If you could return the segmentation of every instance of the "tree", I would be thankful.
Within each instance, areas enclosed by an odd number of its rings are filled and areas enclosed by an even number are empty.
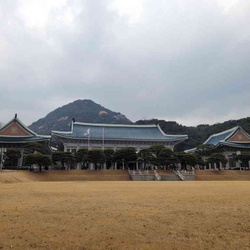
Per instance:
[[[198,162],[198,160],[195,154],[188,153],[182,152],[181,153],[177,153],[176,155],[178,158],[181,164],[182,168],[185,168],[183,169],[187,170],[187,165],[189,165],[193,166],[197,164]]]
[[[177,162],[178,162],[178,160],[174,153],[171,149],[165,148],[164,149],[163,148],[159,154],[158,159],[158,160],[161,166],[164,166],[164,168],[174,164]]]
[[[79,149],[75,154],[75,159],[77,163],[81,163],[84,167],[88,159],[88,149]]]
[[[63,168],[63,169],[67,169],[67,168],[69,164],[74,162],[74,157],[71,152],[65,152],[57,151],[59,152],[55,152],[52,154],[52,158],[53,162],[57,162],[57,161],[61,162],[61,164]]]
[[[123,148],[119,149],[115,152],[114,157],[115,161],[124,163],[124,167],[127,168],[128,168],[128,164],[137,160],[137,156],[136,149],[132,147],[126,147],[128,148]]]
[[[246,169],[248,168],[249,169],[250,153],[244,152],[240,154],[235,156],[234,158],[236,161],[240,161],[241,162],[241,166]]]
[[[38,165],[39,167],[39,171],[42,171],[42,167],[48,168],[50,166],[52,162],[50,157],[46,155],[42,154],[30,154],[26,156],[26,164],[30,166],[34,164]]]
[[[95,168],[98,163],[101,164],[105,163],[106,159],[105,155],[102,150],[89,150],[88,153],[88,161],[95,164]]]
[[[200,168],[200,166],[204,167],[206,164],[201,155],[196,153],[197,154],[192,154],[195,156],[196,160],[196,164],[200,165],[199,166]]]
[[[212,144],[202,144],[198,146],[197,145],[196,152],[197,153],[201,155],[206,156],[207,156],[211,155],[211,151],[213,150],[215,146]]]
[[[4,153],[6,158],[5,161],[5,165],[10,166],[16,166],[17,164],[18,159],[21,158],[21,154],[20,150],[16,149],[6,149],[8,150]]]
[[[207,160],[208,164],[209,163],[217,164],[216,165],[219,170],[221,170],[220,165],[220,163],[225,164],[227,163],[227,161],[224,155],[220,153],[213,153]]]
[[[105,149],[104,152],[106,159],[107,166],[108,168],[112,166],[111,165],[114,159],[114,153],[115,153],[113,149]]]
[[[42,154],[44,154],[48,153],[48,149],[47,148],[44,144],[37,142],[29,142],[31,143],[27,143],[24,148],[26,153],[31,153],[38,152]]]
[[[151,163],[157,166],[162,168],[164,165],[164,169],[165,168],[178,162],[178,158],[176,158],[175,154],[171,149],[167,148],[162,144],[156,144],[152,146],[149,149],[152,155]]]
[[[143,149],[139,151],[138,156],[139,160],[141,160],[142,161],[144,165],[144,169],[146,168],[146,164],[151,163],[152,163],[153,156],[151,150],[147,148],[145,149]]]

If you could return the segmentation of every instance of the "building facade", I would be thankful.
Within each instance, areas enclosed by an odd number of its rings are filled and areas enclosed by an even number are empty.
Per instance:
[[[66,152],[75,152],[82,148],[95,149],[112,149],[116,150],[120,148],[129,147],[134,147],[139,151],[144,148],[147,148],[155,144],[160,143],[164,145],[164,146],[173,150],[175,145],[187,139],[187,135],[171,135],[165,134],[162,130],[159,125],[132,125],[110,124],[102,124],[84,123],[72,121],[71,127],[71,131],[52,131],[52,136],[57,142],[60,148],[62,148]]]
[[[4,167],[3,166],[3,153],[9,148],[16,148],[20,149],[21,154],[21,158],[18,161],[18,167],[21,167],[23,162],[23,155],[25,146],[27,143],[36,142],[42,142],[48,145],[50,140],[51,136],[46,136],[37,134],[22,123],[17,117],[17,115],[15,115],[15,117],[0,129],[0,139],[1,157],[0,168]]]
[[[246,152],[250,153],[250,135],[239,126],[230,129],[216,134],[211,135],[203,144],[203,145],[207,144],[208,145],[214,145],[213,150],[221,152],[225,157],[227,160],[226,168],[228,169],[233,168],[240,168],[240,162],[234,160],[234,157],[244,152]],[[193,153],[197,152],[197,148],[192,148],[194,149],[186,150],[185,152],[189,153]],[[209,168],[214,168],[210,163]]]

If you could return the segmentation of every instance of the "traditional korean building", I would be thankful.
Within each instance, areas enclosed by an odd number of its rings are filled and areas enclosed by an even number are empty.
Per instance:
[[[43,142],[47,144],[49,143],[51,136],[38,135],[22,123],[17,117],[17,115],[15,115],[15,117],[0,129],[0,137],[1,159],[1,165],[2,167],[3,152],[8,148],[19,148],[21,151],[22,157],[19,159],[18,164],[19,167],[22,166],[24,148],[27,143],[34,142]]]
[[[211,135],[203,144],[209,144],[214,146],[213,150],[215,151],[219,151],[223,153],[228,161],[227,166],[227,168],[230,168],[239,167],[239,163],[234,161],[234,156],[243,152],[250,152],[250,135],[239,126],[237,126],[233,128],[216,134]],[[185,152],[189,153],[193,153],[197,152],[197,148],[192,148],[194,149],[186,150]]]
[[[72,121],[71,127],[71,131],[52,131],[52,137],[56,140],[60,147],[64,149],[65,152],[75,152],[80,149],[85,148],[93,149],[110,148],[115,150],[119,148],[130,147],[134,147],[139,151],[140,149],[147,148],[154,144],[160,143],[173,150],[174,146],[188,138],[187,135],[171,135],[165,134],[162,130],[159,125],[134,125],[102,124],[84,123]]]

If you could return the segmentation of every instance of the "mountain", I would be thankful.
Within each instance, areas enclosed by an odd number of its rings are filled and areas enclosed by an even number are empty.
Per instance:
[[[250,134],[250,117],[237,120],[232,120],[226,121],[222,123],[218,123],[213,125],[202,124],[195,127],[191,126],[185,126],[181,125],[174,121],[168,121],[155,119],[149,120],[140,120],[135,123],[138,124],[144,125],[150,124],[154,124],[158,123],[164,132],[168,134],[188,134],[189,139],[177,145],[176,148],[177,151],[184,151],[182,150],[193,148],[203,143],[210,135],[221,132],[227,130],[236,126],[241,126],[246,132]]]
[[[28,127],[39,134],[50,134],[52,130],[69,131],[71,122],[73,118],[78,122],[125,124],[131,124],[132,122],[124,115],[107,109],[91,100],[77,100],[73,102],[56,109],[43,118],[33,123]],[[202,124],[195,127],[193,126],[185,126],[173,121],[168,121],[155,119],[147,120],[140,120],[134,123],[143,125],[159,123],[163,131],[168,134],[187,134],[189,138],[176,146],[176,151],[181,151],[195,147],[204,142],[212,134],[221,132],[239,125],[247,132],[250,134],[250,117],[241,119],[226,121],[222,123],[218,123],[213,125]]]
[[[52,130],[69,131],[71,122],[73,118],[78,122],[100,123],[123,124],[131,124],[132,122],[124,115],[120,113],[112,111],[96,103],[91,100],[77,100],[73,102],[56,109],[44,117],[33,123],[28,127],[37,133],[42,134],[50,134]]]

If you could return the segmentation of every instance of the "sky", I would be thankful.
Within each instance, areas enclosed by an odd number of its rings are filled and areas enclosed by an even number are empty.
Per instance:
[[[16,114],[27,126],[57,108],[78,99],[90,99],[111,110],[125,114],[132,121],[155,118],[176,121],[184,125],[212,124],[232,119],[237,119],[250,116],[250,0],[245,0],[108,0],[0,0],[0,121],[6,123]]]

